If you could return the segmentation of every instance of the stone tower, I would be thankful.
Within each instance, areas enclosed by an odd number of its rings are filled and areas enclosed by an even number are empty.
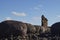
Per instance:
[[[46,27],[47,27],[48,23],[47,17],[46,19],[44,15],[42,15],[41,18],[41,26]]]

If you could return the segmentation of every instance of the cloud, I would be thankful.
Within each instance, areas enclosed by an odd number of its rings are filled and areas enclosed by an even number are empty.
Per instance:
[[[60,15],[56,15],[54,19],[55,19],[55,20],[60,18]]]
[[[13,10],[12,14],[16,16],[26,16],[26,13],[23,12],[23,13],[14,12]]]
[[[12,20],[12,18],[10,17],[5,17],[5,20]]]
[[[32,9],[38,10],[41,8],[37,6]]]
[[[43,14],[47,13],[46,10],[42,4],[38,4],[40,5],[37,5],[30,9],[32,10],[36,12],[36,13],[40,13]]]
[[[33,9],[37,10],[41,10],[43,7],[44,6],[40,4],[40,5],[35,6]]]
[[[41,21],[41,16],[34,16],[36,17],[32,17],[31,23],[37,25],[39,25]]]
[[[60,18],[60,15],[56,16],[59,18]]]
[[[30,21],[27,22],[34,25],[40,25],[41,19],[41,17],[39,16],[35,16],[33,17],[32,17]]]
[[[36,16],[31,19],[35,21],[41,20],[41,17],[40,16]]]

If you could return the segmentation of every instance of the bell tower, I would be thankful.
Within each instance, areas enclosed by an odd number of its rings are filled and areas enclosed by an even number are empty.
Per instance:
[[[46,27],[47,27],[48,23],[47,17],[46,19],[44,15],[42,15],[41,18],[41,26]]]

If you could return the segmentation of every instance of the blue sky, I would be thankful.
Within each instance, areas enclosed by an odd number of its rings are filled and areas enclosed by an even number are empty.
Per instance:
[[[48,25],[50,26],[56,22],[60,22],[60,0],[0,0],[0,22],[6,20],[15,20],[24,22],[29,23],[36,25],[41,25],[41,16],[42,14],[45,15],[45,16],[48,20]]]

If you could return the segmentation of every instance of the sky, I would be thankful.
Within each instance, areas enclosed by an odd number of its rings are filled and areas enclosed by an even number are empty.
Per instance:
[[[48,20],[48,26],[50,26],[55,23],[58,22],[60,22],[60,0],[0,0],[0,22],[1,22],[5,20],[12,20],[21,21],[26,23],[30,23],[34,25],[41,25],[41,16],[44,15]]]

